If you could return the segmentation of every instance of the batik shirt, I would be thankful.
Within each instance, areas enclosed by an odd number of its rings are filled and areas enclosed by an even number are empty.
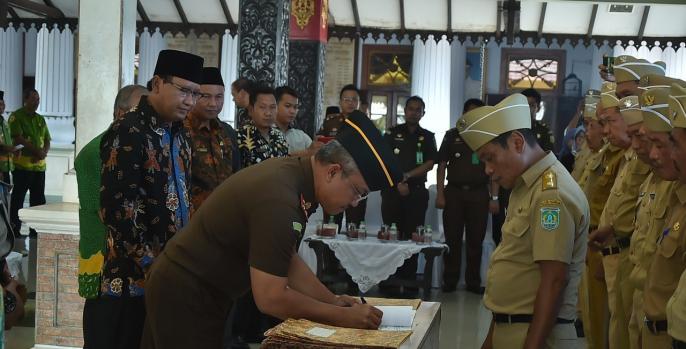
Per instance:
[[[282,134],[277,128],[272,126],[267,139],[265,139],[255,125],[251,122],[241,127],[238,133],[238,140],[241,159],[243,168],[256,164],[273,157],[283,157],[288,156],[288,145]]]
[[[148,103],[147,98],[143,96],[138,106],[128,113],[121,119],[114,122],[101,141],[100,156],[102,163],[100,196],[101,215],[106,228],[106,252],[102,275],[101,294],[108,296],[143,296],[146,275],[154,259],[160,252],[168,240],[188,222],[191,207],[189,189],[191,176],[190,169],[191,154],[190,135],[181,122],[163,123],[155,111]]]
[[[197,210],[214,189],[227,178],[240,169],[241,165],[235,130],[225,122],[215,119],[204,123],[191,113],[184,121],[185,128],[190,130],[192,151],[192,165],[191,196],[194,210]]]

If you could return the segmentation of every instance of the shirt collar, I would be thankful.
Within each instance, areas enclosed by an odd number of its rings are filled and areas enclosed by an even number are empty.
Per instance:
[[[205,129],[210,130],[218,128],[219,126],[217,119],[212,119],[208,121],[203,120],[195,115],[191,112],[186,116],[189,121],[190,127],[194,130]]]
[[[682,206],[686,204],[686,183],[679,182],[677,185],[676,192],[677,197],[679,200]]]
[[[301,192],[302,198],[304,202],[305,207],[303,207],[308,213],[308,215],[312,213],[316,210],[317,204],[316,199],[314,193],[314,185],[313,170],[311,162],[310,157],[299,157],[300,164],[303,171],[303,180],[301,188]]]
[[[183,127],[183,121],[178,121],[170,123],[163,122],[159,115],[148,101],[148,96],[142,96],[138,105],[136,109],[140,114],[142,116],[142,120],[150,126],[155,132],[159,134],[158,130],[160,130],[171,126],[172,133]]]
[[[545,156],[526,170],[521,176],[522,179],[527,186],[530,187],[537,181],[546,170],[556,163],[557,159],[553,153],[549,151]]]

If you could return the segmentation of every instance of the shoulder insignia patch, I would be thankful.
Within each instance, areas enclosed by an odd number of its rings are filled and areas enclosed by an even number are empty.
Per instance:
[[[552,170],[548,170],[543,173],[542,188],[543,191],[547,190],[556,189],[557,189],[557,176]]]
[[[293,229],[298,233],[298,235],[302,234],[302,228],[303,228],[301,223],[297,222],[292,222]]]
[[[542,207],[540,210],[541,227],[546,230],[550,231],[554,230],[558,228],[560,224],[560,207]]]

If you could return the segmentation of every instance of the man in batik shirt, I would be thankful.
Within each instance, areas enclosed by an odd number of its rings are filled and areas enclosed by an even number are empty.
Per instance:
[[[273,157],[283,157],[288,156],[288,145],[282,134],[275,125],[277,110],[277,105],[273,89],[265,86],[258,86],[251,91],[248,111],[252,121],[241,127],[238,133],[238,140],[242,165],[243,168],[256,164]]]
[[[204,67],[202,75],[202,80],[200,86],[200,97],[184,122],[185,126],[190,132],[192,144],[192,168],[191,193],[193,209],[197,210],[214,189],[227,178],[240,169],[241,164],[235,130],[228,124],[222,121],[217,117],[223,108],[225,91],[224,83],[219,69],[212,67]]]
[[[162,50],[159,55],[152,83],[151,95],[142,97],[137,107],[113,123],[103,136],[100,148],[100,156],[102,163],[100,197],[102,218],[106,228],[106,251],[102,275],[101,297],[110,300],[112,308],[97,315],[104,321],[109,321],[116,330],[107,332],[111,337],[111,348],[134,348],[139,346],[145,317],[144,296],[144,287],[151,265],[169,240],[188,222],[192,205],[189,196],[191,151],[188,131],[183,126],[183,120],[194,105],[200,94],[199,90],[203,61],[201,57],[174,50]]]

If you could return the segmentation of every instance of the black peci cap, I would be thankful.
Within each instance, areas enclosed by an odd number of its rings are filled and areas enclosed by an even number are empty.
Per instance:
[[[4,100],[4,91],[1,91],[0,89],[0,100]]]
[[[202,78],[201,85],[218,85],[225,86],[221,73],[219,69],[215,67],[204,67],[202,70]]]
[[[192,54],[175,50],[162,50],[159,54],[154,73],[154,75],[162,76],[175,76],[201,85],[202,77],[202,72],[204,61],[202,57]]]
[[[380,132],[368,117],[363,113],[356,110],[349,115],[345,120],[343,125],[339,131],[336,138],[351,155],[355,161],[370,190],[375,191],[393,187],[402,180],[402,172],[396,160],[382,136]]]

